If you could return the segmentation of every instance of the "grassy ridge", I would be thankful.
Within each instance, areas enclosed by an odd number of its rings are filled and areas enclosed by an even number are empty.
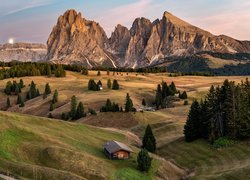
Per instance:
[[[60,179],[64,178],[69,179],[83,179],[84,177],[88,179],[105,179],[109,178],[116,179],[121,176],[123,180],[132,177],[135,179],[150,178],[155,174],[152,172],[147,176],[136,170],[136,155],[135,153],[129,161],[112,161],[107,159],[103,153],[102,146],[105,141],[112,139],[118,140],[124,142],[126,139],[125,135],[84,125],[71,123],[29,116],[0,112],[0,171],[4,173],[10,173],[17,176],[32,178],[55,179]],[[157,161],[154,160],[153,165],[157,166]],[[136,148],[133,149],[137,152]]]

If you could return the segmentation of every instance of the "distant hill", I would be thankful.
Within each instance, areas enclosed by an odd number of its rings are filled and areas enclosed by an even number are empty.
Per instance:
[[[47,53],[47,49],[46,45],[33,43],[17,43],[13,44],[6,44],[0,45],[0,61],[9,62],[15,60],[25,62],[34,61],[32,62],[37,61],[44,60],[45,57]]]

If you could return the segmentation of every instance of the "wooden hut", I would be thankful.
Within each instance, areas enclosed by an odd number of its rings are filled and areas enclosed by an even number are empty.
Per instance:
[[[130,157],[131,152],[133,152],[131,148],[130,148],[126,145],[120,142],[115,141],[113,140],[114,141],[109,141],[104,144],[104,152],[109,159],[129,159]]]

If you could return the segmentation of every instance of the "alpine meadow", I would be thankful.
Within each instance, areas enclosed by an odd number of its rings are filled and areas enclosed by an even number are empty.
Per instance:
[[[105,2],[96,0],[92,1],[40,1],[29,0],[14,2],[3,2],[0,8],[0,71],[0,179],[9,180],[24,179],[59,180],[63,179],[116,180],[139,180],[224,179],[247,180],[250,175],[250,44],[248,30],[248,24],[250,4],[244,1],[217,3],[207,0],[200,2],[192,0],[188,3],[180,2],[142,0],[118,2],[112,1]],[[195,27],[193,23],[203,28]]]

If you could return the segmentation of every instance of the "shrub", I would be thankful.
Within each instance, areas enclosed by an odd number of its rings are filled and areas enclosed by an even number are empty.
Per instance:
[[[218,138],[218,139],[214,141],[213,146],[215,148],[221,148],[231,146],[235,143],[233,140],[229,139],[226,137],[222,137]]]

